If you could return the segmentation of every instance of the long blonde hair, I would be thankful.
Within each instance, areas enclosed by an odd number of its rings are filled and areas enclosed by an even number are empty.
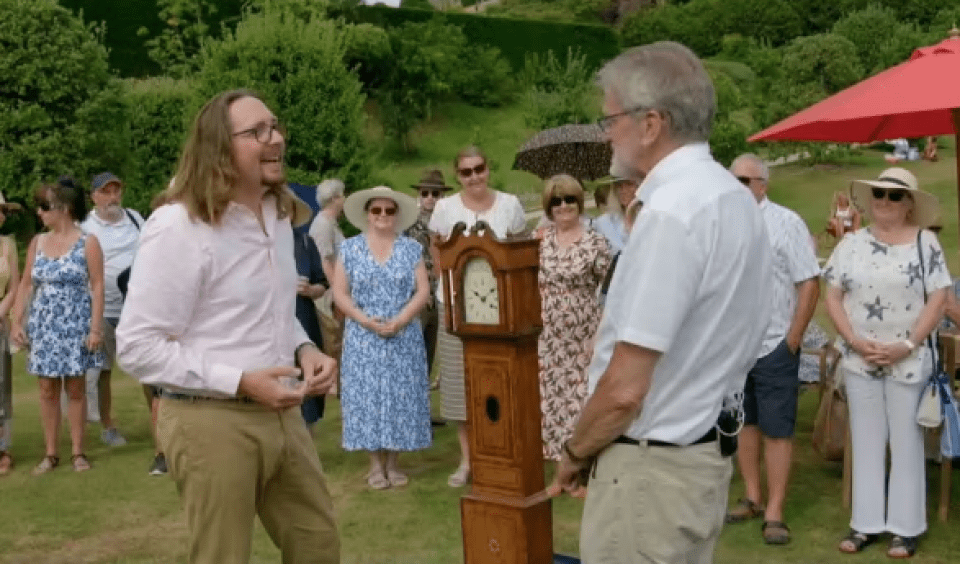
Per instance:
[[[189,136],[185,144],[172,185],[166,191],[165,198],[167,202],[178,201],[185,205],[191,219],[198,220],[218,226],[227,207],[234,196],[238,177],[232,158],[232,134],[229,108],[237,100],[248,96],[264,102],[260,95],[246,88],[220,93],[206,103],[196,116]],[[267,193],[275,196],[277,200],[278,217],[282,218],[290,215],[294,204],[285,186],[285,180],[268,185]]]

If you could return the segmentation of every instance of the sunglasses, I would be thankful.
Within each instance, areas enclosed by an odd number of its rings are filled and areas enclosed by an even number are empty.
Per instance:
[[[475,174],[479,175],[487,170],[487,166],[484,162],[471,168],[458,168],[458,174],[464,178],[468,178]]]
[[[760,181],[765,180],[761,177],[738,176],[736,178],[743,184],[746,186],[750,185],[751,181],[755,180]]]
[[[871,190],[874,199],[881,200],[885,197],[892,202],[901,202],[907,194],[907,191],[903,189],[887,189],[874,187]]]
[[[36,206],[39,211],[47,212],[54,208],[50,202],[43,200],[36,201]]]
[[[441,194],[441,190],[423,190],[419,192],[422,199],[423,198],[432,197],[436,199],[440,198]]]
[[[379,215],[394,216],[397,211],[397,207],[389,207],[385,208],[378,206],[373,207],[369,208],[369,212],[374,215]]]
[[[549,205],[551,208],[561,205],[561,203],[565,203],[569,205],[578,205],[578,199],[574,196],[569,195],[561,197],[552,197],[549,201]]]

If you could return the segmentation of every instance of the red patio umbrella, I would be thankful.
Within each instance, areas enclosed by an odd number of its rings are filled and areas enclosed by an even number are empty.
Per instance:
[[[954,28],[947,39],[936,45],[916,49],[909,60],[866,79],[750,137],[748,141],[775,140],[853,142],[868,142],[892,138],[955,134],[957,139],[958,160],[958,179],[960,179],[960,30]]]

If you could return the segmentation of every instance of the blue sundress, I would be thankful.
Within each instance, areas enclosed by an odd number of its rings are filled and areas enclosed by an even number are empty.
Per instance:
[[[86,348],[86,340],[91,326],[92,306],[85,250],[85,234],[62,257],[50,258],[43,254],[38,244],[31,275],[35,292],[26,327],[26,333],[30,343],[27,369],[29,373],[42,377],[83,376],[88,369],[102,367],[104,360],[102,349],[93,353]]]
[[[341,370],[342,445],[345,450],[377,450],[408,451],[426,448],[431,444],[428,372],[424,342],[418,318],[414,317],[396,336],[383,338],[348,318],[345,325]],[[361,234],[344,241],[340,248],[339,259],[344,268],[354,303],[370,317],[388,319],[397,315],[415,293],[415,267],[421,260],[421,245],[408,237],[397,237],[390,256],[384,264],[377,263],[371,253],[365,236]]]

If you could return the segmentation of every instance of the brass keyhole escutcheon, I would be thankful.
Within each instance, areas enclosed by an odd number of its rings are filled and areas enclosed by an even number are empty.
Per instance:
[[[494,423],[498,422],[500,418],[500,404],[498,399],[493,396],[488,396],[486,399],[485,408],[486,414],[489,420]]]

